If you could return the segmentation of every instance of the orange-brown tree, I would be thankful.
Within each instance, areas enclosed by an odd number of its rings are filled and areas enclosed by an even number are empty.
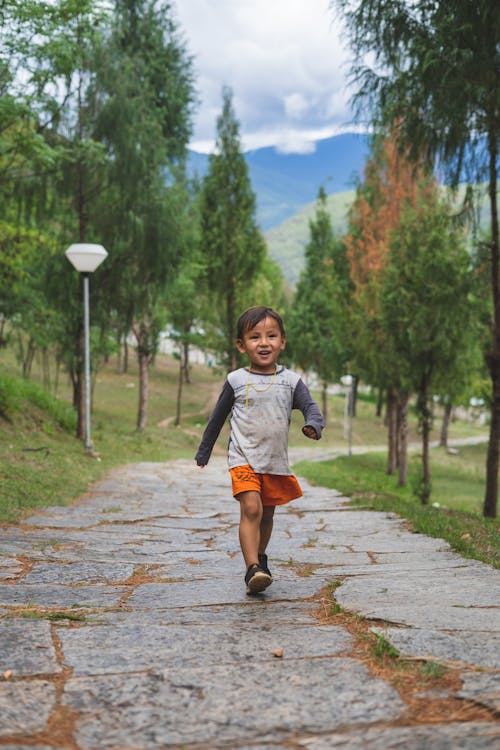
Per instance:
[[[357,368],[370,383],[387,391],[388,453],[387,472],[392,475],[399,465],[401,485],[406,482],[406,451],[408,388],[396,369],[388,367],[389,355],[387,338],[381,321],[380,292],[389,252],[391,237],[398,227],[403,210],[408,206],[415,206],[418,193],[418,184],[425,178],[423,169],[401,156],[397,136],[397,127],[391,132],[374,140],[371,158],[367,162],[363,181],[358,187],[355,200],[349,213],[348,232],[344,238],[354,290],[353,321],[358,345],[354,355]]]

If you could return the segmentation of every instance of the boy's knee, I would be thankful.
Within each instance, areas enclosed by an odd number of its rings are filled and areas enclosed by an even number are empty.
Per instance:
[[[245,492],[247,493],[242,493],[237,497],[240,502],[240,506],[242,515],[252,522],[259,522],[262,516],[263,511],[262,504],[260,497],[257,492]]]

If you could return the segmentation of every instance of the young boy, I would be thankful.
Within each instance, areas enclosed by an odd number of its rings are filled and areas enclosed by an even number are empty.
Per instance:
[[[288,436],[291,412],[295,408],[301,410],[306,421],[301,431],[309,438],[319,440],[324,424],[322,415],[307,387],[298,375],[278,364],[278,359],[286,344],[284,325],[278,313],[268,307],[258,306],[247,309],[238,320],[236,345],[240,353],[248,356],[249,366],[229,373],[203,435],[195,460],[198,466],[203,467],[207,464],[214,445],[227,417],[231,413],[231,430],[228,449],[228,464],[232,480],[233,495],[240,504],[239,540],[246,567],[245,581],[248,594],[260,592],[269,586],[273,580],[267,562],[266,550],[272,532],[275,507],[300,497],[303,493],[296,478],[291,474],[288,461]]]

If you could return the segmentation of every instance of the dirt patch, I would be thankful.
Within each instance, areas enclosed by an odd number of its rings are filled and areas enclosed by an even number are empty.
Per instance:
[[[407,707],[407,712],[394,726],[445,724],[456,722],[492,722],[498,719],[497,713],[470,700],[456,697],[462,687],[461,670],[447,666],[437,660],[433,661],[415,658],[405,659],[383,638],[373,632],[374,622],[343,610],[335,601],[334,594],[330,587],[325,587],[314,599],[316,606],[312,614],[321,625],[334,625],[343,627],[351,634],[354,644],[349,653],[344,655],[361,660],[373,676],[386,681],[391,684]]]

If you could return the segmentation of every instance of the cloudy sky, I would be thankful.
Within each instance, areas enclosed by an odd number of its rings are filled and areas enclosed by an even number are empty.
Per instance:
[[[273,146],[284,153],[307,153],[313,151],[315,141],[353,128],[348,102],[350,94],[346,87],[348,48],[341,43],[342,30],[338,19],[329,7],[329,0],[175,0],[178,22],[189,52],[193,56],[200,105],[197,113],[191,147],[196,151],[209,152],[213,148],[216,120],[222,109],[222,87],[227,84],[233,91],[233,99],[244,150]]]

